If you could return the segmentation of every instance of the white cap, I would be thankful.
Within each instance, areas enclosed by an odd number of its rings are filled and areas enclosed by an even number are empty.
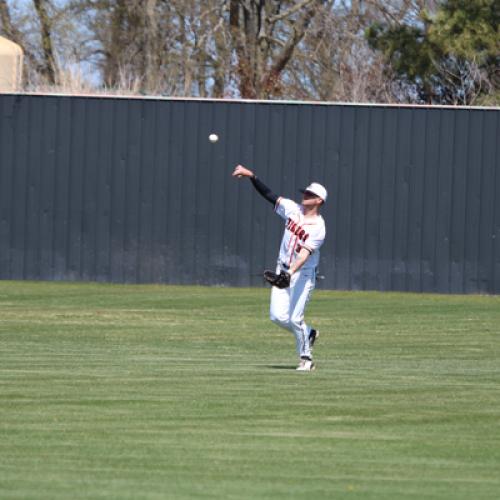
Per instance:
[[[314,182],[313,182],[305,188],[300,190],[303,194],[305,192],[309,192],[319,197],[320,198],[325,202],[326,202],[327,196],[327,191],[325,187],[318,183]]]

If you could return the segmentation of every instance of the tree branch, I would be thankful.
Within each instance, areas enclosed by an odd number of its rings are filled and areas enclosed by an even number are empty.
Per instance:
[[[24,48],[23,38],[21,33],[18,29],[13,26],[8,5],[7,6],[6,0],[0,0],[0,18],[2,30],[3,32],[10,40]]]
[[[285,18],[290,16],[296,12],[297,12],[311,3],[316,0],[303,0],[297,4],[286,11],[276,15],[272,16],[267,20],[271,24],[273,24]]]
[[[276,85],[280,77],[281,73],[290,60],[296,47],[300,42],[304,36],[306,31],[317,12],[321,4],[321,0],[314,0],[314,2],[311,6],[307,8],[303,15],[293,27],[293,34],[288,40],[284,47],[262,82],[262,90],[266,96],[268,95]]]
[[[45,4],[46,0],[33,0],[37,12],[41,27],[41,35],[44,58],[44,72],[48,79],[50,84],[56,84],[58,71],[53,48],[51,36],[52,36],[52,23],[48,15]]]

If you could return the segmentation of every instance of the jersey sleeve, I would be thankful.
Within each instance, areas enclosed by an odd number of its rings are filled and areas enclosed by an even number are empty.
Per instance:
[[[279,197],[275,205],[275,210],[277,214],[281,217],[286,220],[291,216],[300,212],[300,207],[297,203],[290,199],[282,198],[284,197]]]
[[[307,239],[302,245],[305,248],[312,254],[320,248],[325,240],[326,232],[324,224],[318,224],[312,228]]]

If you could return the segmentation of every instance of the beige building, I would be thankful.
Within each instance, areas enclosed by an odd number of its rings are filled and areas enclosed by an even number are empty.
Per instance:
[[[23,58],[23,52],[20,46],[7,39],[0,36],[0,92],[14,92],[19,90],[21,85]]]

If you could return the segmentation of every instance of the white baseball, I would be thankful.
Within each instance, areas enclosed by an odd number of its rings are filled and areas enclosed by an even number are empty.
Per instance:
[[[217,134],[213,133],[209,135],[209,138],[210,142],[214,143],[218,141],[218,139],[219,139]]]

